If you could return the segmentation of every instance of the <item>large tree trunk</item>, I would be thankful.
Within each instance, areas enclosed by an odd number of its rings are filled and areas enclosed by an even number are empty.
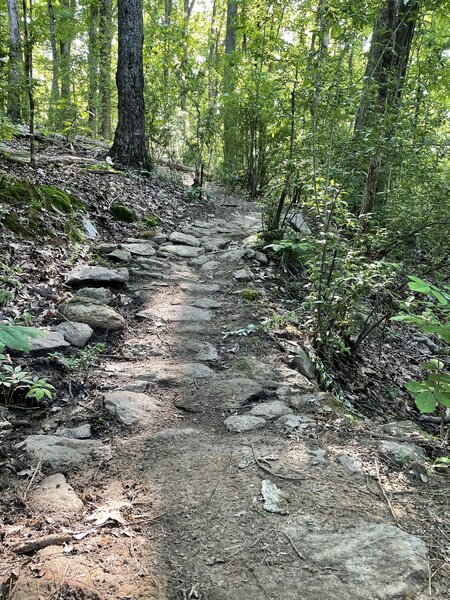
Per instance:
[[[234,92],[235,86],[235,79],[232,55],[236,49],[236,32],[237,10],[237,0],[227,0],[226,36],[225,37],[225,55],[223,80],[224,106],[223,112],[224,130],[224,169],[230,173],[235,173],[237,134],[235,124],[235,115],[230,100],[230,95]]]
[[[20,22],[18,6],[16,0],[7,0],[9,28],[9,60],[8,83],[7,113],[12,122],[20,122],[21,118],[21,106],[22,76],[23,60],[21,44]]]
[[[98,0],[91,0],[89,10],[88,50],[88,122],[91,130],[95,135],[97,132],[97,103],[99,54],[98,34],[99,16],[99,11]]]
[[[55,126],[55,113],[57,104],[60,96],[59,83],[59,73],[58,62],[59,58],[58,54],[56,36],[56,27],[54,9],[52,0],[48,0],[47,2],[49,22],[49,28],[52,57],[52,79],[49,112],[49,119],[51,126]]]
[[[366,68],[365,85],[355,120],[355,133],[361,133],[369,127],[379,132],[378,138],[386,140],[392,135],[392,125],[385,125],[387,115],[392,115],[398,108],[402,94],[419,8],[418,2],[405,0],[386,0],[386,4],[381,11],[375,24]],[[373,211],[376,197],[379,191],[379,184],[383,162],[382,151],[379,140],[373,155],[369,161],[360,214],[365,215]]]
[[[61,80],[61,97],[70,102],[71,94],[71,57],[72,35],[72,26],[75,16],[75,2],[72,0],[61,0],[61,26],[60,28],[63,33],[60,37],[59,43],[60,57],[59,63]]]
[[[125,165],[140,167],[149,165],[149,158],[147,152],[145,133],[144,81],[143,72],[143,15],[142,0],[118,0],[118,62],[117,69],[118,109],[118,122],[111,154],[117,161]]]
[[[100,132],[102,137],[108,141],[111,137],[111,56],[112,30],[112,15],[113,9],[112,4],[112,0],[100,0],[100,56],[99,61],[100,65],[99,76],[99,91],[100,113]]]

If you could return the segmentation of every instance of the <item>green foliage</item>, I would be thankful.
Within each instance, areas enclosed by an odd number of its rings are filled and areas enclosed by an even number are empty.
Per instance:
[[[142,222],[146,227],[153,228],[158,226],[161,224],[161,220],[159,216],[157,215],[148,215],[142,218]]]
[[[442,289],[415,276],[409,276],[408,288],[419,295],[419,299],[415,296],[408,298],[405,305],[409,310],[414,309],[421,312],[415,313],[401,314],[393,318],[393,320],[407,323],[416,326],[425,333],[434,335],[441,343],[450,343],[450,290],[448,286]],[[424,381],[410,381],[405,386],[415,399],[416,406],[421,413],[434,413],[438,408],[444,419],[446,409],[450,408],[450,374],[445,371],[445,363],[437,357],[420,366],[429,373]]]
[[[239,294],[245,301],[252,302],[256,301],[259,297],[260,295],[258,291],[253,289],[244,289],[239,291]]]
[[[111,204],[110,211],[111,214],[115,220],[130,223],[136,222],[137,218],[134,211],[129,207],[119,203]]]
[[[0,324],[0,351],[3,352],[5,348],[10,348],[8,349],[24,352],[28,352],[30,349],[30,344],[29,340],[34,338],[43,337],[45,334],[41,331],[35,328],[8,324]]]
[[[7,362],[6,356],[0,354],[0,396],[6,405],[9,405],[17,395],[25,392],[25,398],[37,401],[38,403],[46,399],[52,400],[54,387],[44,378],[35,375],[19,366],[15,367]]]
[[[77,350],[75,356],[66,356],[58,352],[50,353],[49,357],[64,368],[68,373],[86,373],[90,366],[91,366],[97,362],[99,357],[105,351],[105,344],[101,343],[96,344],[83,349]]]

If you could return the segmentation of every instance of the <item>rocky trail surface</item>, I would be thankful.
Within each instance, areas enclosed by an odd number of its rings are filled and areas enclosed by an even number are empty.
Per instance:
[[[260,229],[260,215],[248,204],[238,202],[222,208],[221,216],[208,216],[177,231],[148,240],[134,238],[121,245],[104,245],[98,249],[111,265],[79,265],[66,282],[78,293],[65,307],[66,321],[48,338],[34,342],[52,350],[68,344],[83,346],[94,330],[124,331],[120,351],[103,359],[96,372],[97,394],[66,409],[64,426],[54,416],[17,449],[30,457],[33,467],[21,499],[22,524],[11,519],[4,529],[6,548],[2,564],[8,564],[9,597],[25,600],[48,598],[98,599],[319,600],[415,599],[448,597],[445,580],[429,560],[432,543],[424,533],[427,518],[412,491],[423,469],[419,434],[403,422],[391,429],[356,427],[330,396],[319,391],[311,361],[300,351],[295,360],[265,331],[251,335],[247,325],[258,323],[266,316],[265,291],[271,283],[266,255],[249,247],[250,237]],[[113,292],[133,299],[125,319],[111,304]],[[425,497],[423,502],[433,514],[439,510]],[[245,302],[253,294],[260,302]]]

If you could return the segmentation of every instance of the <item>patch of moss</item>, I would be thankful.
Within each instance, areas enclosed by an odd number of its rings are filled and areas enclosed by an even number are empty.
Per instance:
[[[142,230],[144,231],[140,231],[140,237],[147,239],[151,239],[157,235],[157,234],[158,233],[153,230]]]
[[[239,290],[239,295],[245,300],[251,302],[255,301],[259,298],[260,294],[257,290],[249,289],[244,289],[240,291]]]
[[[146,216],[142,219],[142,223],[146,225],[147,227],[152,228],[157,226],[160,225],[161,221],[160,217],[156,215],[149,215],[147,216]]]
[[[112,204],[110,208],[110,212],[114,219],[118,221],[130,223],[136,222],[137,218],[135,212],[127,206],[119,203],[115,203],[117,204]]]

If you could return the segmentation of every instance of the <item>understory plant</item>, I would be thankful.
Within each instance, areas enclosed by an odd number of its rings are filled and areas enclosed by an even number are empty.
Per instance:
[[[450,406],[450,373],[446,369],[445,358],[449,355],[448,344],[450,344],[450,286],[440,288],[414,276],[409,276],[408,288],[415,293],[405,301],[405,312],[396,316],[392,320],[407,323],[420,329],[424,334],[432,335],[438,343],[438,349],[433,357],[421,366],[427,373],[427,377],[422,381],[410,381],[404,385],[414,398],[416,406],[421,413],[433,414],[437,411],[440,417],[441,429],[441,437],[444,437],[444,432],[446,413]]]

